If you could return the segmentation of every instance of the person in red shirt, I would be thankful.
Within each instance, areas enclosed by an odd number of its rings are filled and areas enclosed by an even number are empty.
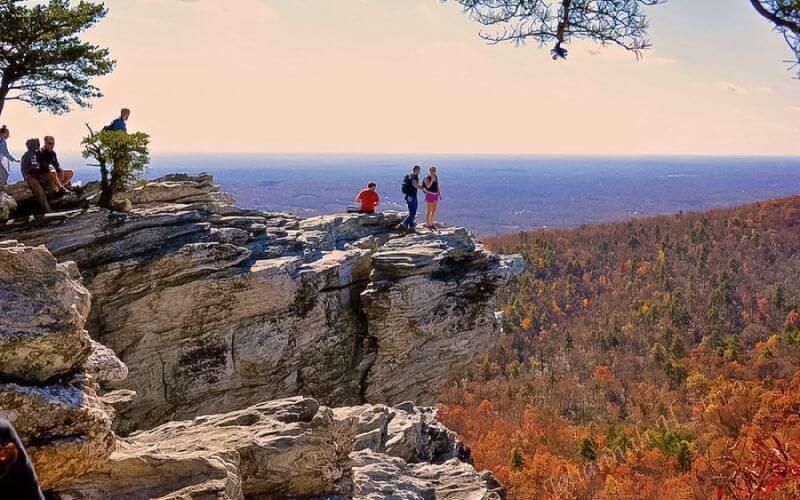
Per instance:
[[[376,191],[377,186],[375,182],[370,182],[367,188],[361,191],[356,198],[356,201],[360,203],[359,213],[371,214],[375,212],[376,207],[378,207],[380,203],[380,197]]]

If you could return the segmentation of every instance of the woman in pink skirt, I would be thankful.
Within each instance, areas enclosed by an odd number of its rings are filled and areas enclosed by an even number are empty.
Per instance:
[[[441,190],[438,179],[436,166],[432,166],[429,170],[429,175],[424,178],[423,185],[423,190],[425,194],[425,200],[427,204],[427,222],[426,226],[430,229],[435,229],[435,217],[439,203],[442,199]]]

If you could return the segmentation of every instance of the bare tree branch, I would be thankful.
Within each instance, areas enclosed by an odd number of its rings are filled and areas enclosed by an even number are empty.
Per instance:
[[[663,3],[667,0],[456,0],[476,22],[486,27],[479,33],[490,45],[508,41],[520,45],[531,39],[542,45],[554,43],[551,53],[554,59],[567,58],[567,49],[563,46],[569,44],[573,38],[591,40],[602,45],[616,45],[634,53],[637,57],[651,46],[647,37],[648,19],[644,11],[646,7]],[[775,25],[775,30],[782,34],[794,55],[793,66],[800,67],[800,0],[748,0],[760,15]]]

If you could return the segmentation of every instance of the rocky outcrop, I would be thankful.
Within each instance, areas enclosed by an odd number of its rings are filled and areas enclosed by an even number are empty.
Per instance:
[[[104,464],[114,449],[111,408],[101,401],[97,393],[101,374],[89,375],[85,368],[94,366],[91,341],[84,327],[90,307],[89,293],[80,283],[75,264],[71,262],[59,264],[45,247],[28,247],[13,241],[0,242],[0,383],[0,415],[12,422],[20,436],[27,446],[43,487],[47,489],[56,488]],[[114,358],[113,353],[105,353],[104,359]],[[97,344],[94,351],[103,347]]]
[[[61,260],[75,260],[94,299],[88,327],[93,338],[115,350],[131,371],[127,381],[111,383],[111,387],[135,391],[138,396],[118,406],[117,428],[122,434],[177,419],[235,410],[267,400],[305,394],[333,406],[367,403],[434,402],[438,384],[494,341],[494,293],[520,269],[521,259],[497,256],[483,249],[466,230],[451,227],[406,236],[392,231],[402,217],[394,212],[376,215],[349,214],[300,219],[287,214],[256,212],[234,208],[208,177],[169,176],[124,194],[133,207],[130,213],[111,213],[95,208],[49,215],[37,220],[12,220],[0,230],[0,236],[46,247]]]
[[[428,404],[434,402],[433,397],[440,384],[493,342],[495,327],[495,292],[522,268],[520,259],[501,259],[483,249],[464,228],[446,228],[433,233],[427,232],[390,240],[373,254],[371,279],[361,298],[369,327],[368,335],[378,347],[363,386],[366,400],[394,402],[412,400]]]
[[[321,406],[313,399],[298,397],[264,403],[229,414],[200,417],[190,421],[172,422],[148,431],[137,433],[124,440],[105,466],[59,492],[63,499],[116,499],[167,498],[172,499],[317,498],[334,496],[361,499],[382,499],[386,498],[484,500],[501,498],[502,489],[490,475],[478,473],[463,459],[467,453],[453,434],[435,421],[431,410],[407,405],[391,408],[382,405],[332,409]]]
[[[310,218],[237,209],[207,176],[172,175],[133,189],[114,200],[126,212],[110,212],[90,206],[40,217],[19,217],[0,224],[0,266],[0,384],[0,414],[12,420],[30,452],[44,487],[64,499],[137,498],[324,498],[495,499],[503,493],[490,474],[476,472],[456,436],[436,421],[434,410],[403,401],[433,404],[439,385],[494,340],[494,293],[521,269],[521,259],[487,253],[464,228],[445,228],[408,235],[394,232],[400,214],[338,215]],[[112,422],[125,437],[114,437]]]
[[[77,272],[72,263],[58,265],[55,258],[43,247],[26,247],[14,241],[0,242],[0,316],[4,319],[0,324],[0,366],[4,376],[36,382],[43,382],[55,377],[68,374],[88,357],[90,350],[90,339],[84,328],[90,305],[89,292],[74,278]]]
[[[425,499],[448,500],[486,500],[503,498],[504,491],[493,475],[487,472],[479,473],[469,464],[454,459],[442,464],[409,463],[397,458],[379,454],[366,450],[351,455],[354,484],[352,498],[375,500],[395,499],[410,500]]]
[[[13,214],[17,208],[17,203],[15,199],[0,189],[0,223],[6,221],[11,218]]]

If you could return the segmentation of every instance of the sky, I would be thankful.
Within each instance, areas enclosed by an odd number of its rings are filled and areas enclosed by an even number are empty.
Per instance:
[[[546,155],[800,155],[800,83],[784,62],[791,54],[780,36],[755,13],[747,0],[673,0],[650,9],[652,49],[639,62],[629,53],[584,42],[573,42],[568,61],[551,61],[548,50],[532,43],[520,48],[510,44],[490,46],[478,37],[479,28],[455,3],[432,0],[106,0],[110,15],[87,33],[85,38],[108,47],[118,62],[115,72],[96,81],[105,95],[90,108],[55,117],[10,101],[0,120],[12,129],[11,149],[21,155],[25,137],[56,135],[59,150],[77,152],[87,122],[99,128],[112,120],[123,105],[133,110],[128,129],[149,132],[154,153],[188,152],[541,154]]]

